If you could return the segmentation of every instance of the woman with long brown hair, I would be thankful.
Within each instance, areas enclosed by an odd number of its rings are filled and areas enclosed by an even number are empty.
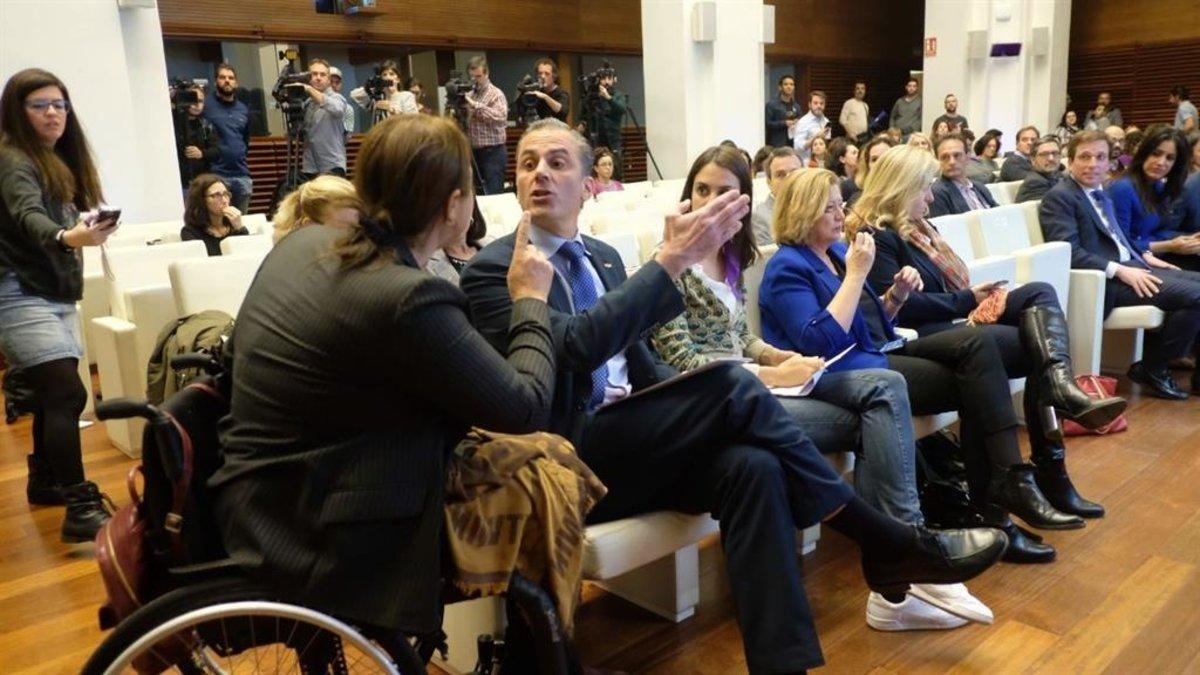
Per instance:
[[[107,499],[93,482],[85,481],[77,419],[86,405],[86,391],[76,369],[82,354],[79,320],[74,304],[82,298],[82,268],[79,247],[101,245],[116,228],[115,213],[84,214],[100,206],[103,198],[95,164],[65,84],[53,74],[39,69],[27,69],[12,75],[0,96],[0,275],[0,346],[11,367],[24,371],[38,402],[34,415],[27,496],[31,504],[68,506],[61,536],[65,542],[90,542],[110,515]]]
[[[230,236],[249,235],[248,229],[242,225],[242,213],[231,205],[232,193],[220,177],[215,174],[207,173],[195,177],[189,186],[185,205],[184,224],[179,235],[183,241],[199,240],[204,242],[209,256],[221,256],[220,242]]]

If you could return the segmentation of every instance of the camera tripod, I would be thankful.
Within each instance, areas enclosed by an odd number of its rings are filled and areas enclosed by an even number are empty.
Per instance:
[[[451,117],[457,124],[462,132],[470,138],[468,126],[466,105],[465,101],[460,103],[447,105],[447,115]],[[484,187],[483,179],[476,161],[473,148],[470,157],[473,176],[473,182],[476,196],[483,194]]]
[[[268,208],[268,218],[273,219],[280,201],[298,187],[302,182],[301,170],[302,166],[306,132],[304,126],[303,108],[299,106],[291,107],[282,106],[286,125],[285,173],[277,185]]]
[[[599,96],[594,94],[587,94],[583,104],[583,119],[587,127],[586,136],[593,148],[597,147],[599,136],[599,130],[600,112],[598,108]],[[639,123],[631,105],[626,105],[625,113],[622,117],[622,124],[627,117],[645,141],[647,155],[660,181],[664,178],[654,156],[644,129]],[[613,152],[619,172],[618,178],[624,181],[625,165],[625,156],[624,143],[622,142],[619,150]],[[617,132],[620,139],[620,127]],[[650,174],[647,170],[647,179]]]

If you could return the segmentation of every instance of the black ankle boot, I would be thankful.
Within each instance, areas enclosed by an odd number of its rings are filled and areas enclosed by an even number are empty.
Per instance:
[[[1070,478],[1065,465],[1065,449],[1062,444],[1046,440],[1034,443],[1031,438],[1031,461],[1035,467],[1034,476],[1037,485],[1049,503],[1062,512],[1088,518],[1099,518],[1104,516],[1105,512],[1104,506],[1081,497]]]
[[[115,507],[107,495],[103,494],[95,483],[88,481],[79,484],[63,487],[62,491],[67,507],[61,533],[61,540],[66,543],[76,543],[93,541],[101,527],[114,513]]]
[[[1019,464],[997,471],[993,478],[990,493],[991,503],[1020,518],[1032,527],[1040,529],[1076,529],[1084,527],[1084,521],[1077,516],[1063,513],[1050,504],[1040,490],[1034,478],[1034,467],[1030,464]]]
[[[1025,352],[1033,359],[1032,377],[1039,377],[1042,383],[1040,404],[1053,407],[1065,417],[1090,430],[1100,428],[1114,420],[1125,410],[1127,403],[1123,398],[1114,396],[1100,399],[1091,399],[1075,382],[1069,352],[1069,337],[1065,317],[1057,306],[1037,306],[1022,311],[1019,332]]]
[[[39,457],[32,454],[27,456],[28,471],[27,496],[29,504],[55,506],[64,504],[64,500],[61,487],[56,483],[51,467]]]
[[[1041,537],[1016,525],[1000,507],[991,506],[984,509],[984,519],[988,526],[998,528],[1006,534],[1008,541],[1008,546],[1002,558],[1003,561],[1019,564],[1040,564],[1052,562],[1056,557],[1056,550],[1051,546],[1044,543]]]

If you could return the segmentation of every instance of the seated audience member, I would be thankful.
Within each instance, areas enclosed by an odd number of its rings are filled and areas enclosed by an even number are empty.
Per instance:
[[[1099,92],[1096,107],[1087,113],[1084,130],[1097,130],[1102,131],[1109,126],[1123,126],[1124,122],[1120,109],[1112,105],[1110,92]]]
[[[253,577],[289,599],[351,621],[408,633],[435,632],[441,624],[443,491],[448,455],[471,426],[521,434],[544,428],[553,400],[555,353],[546,301],[554,270],[541,254],[525,246],[515,247],[504,290],[511,299],[501,353],[490,347],[469,323],[467,300],[456,287],[421,270],[428,258],[467,229],[473,203],[470,144],[450,119],[405,114],[380,121],[365,138],[356,166],[355,184],[367,215],[349,230],[314,224],[285,237],[263,263],[242,304],[230,346],[233,362],[231,409],[220,430],[225,462],[211,480],[216,515],[229,556]],[[522,242],[529,230],[527,220],[517,228]]]
[[[1061,160],[1062,155],[1061,146],[1056,136],[1044,136],[1034,144],[1032,167],[1021,184],[1015,197],[1016,203],[1038,200],[1062,179]]]
[[[1055,129],[1054,134],[1059,141],[1061,147],[1065,147],[1072,136],[1080,131],[1078,124],[1077,116],[1074,111],[1068,110],[1062,116],[1059,126]]]
[[[363,207],[352,183],[344,178],[336,176],[321,176],[302,184],[280,202],[273,221],[273,242],[277,244],[283,237],[302,227],[313,224],[321,224],[339,228],[348,228],[358,223]]]
[[[849,373],[833,373],[820,378],[807,397],[779,397],[779,402],[806,431],[819,450],[825,453],[854,452],[861,456],[855,466],[855,491],[871,506],[899,520],[917,525],[923,522],[913,472],[908,468],[915,464],[915,446],[904,380],[899,374],[883,369],[870,369]],[[745,366],[770,388],[803,386],[823,364],[822,360],[775,348],[750,332],[747,323],[743,273],[759,256],[745,218],[742,226],[722,247],[684,271],[676,282],[684,300],[685,312],[659,327],[652,336],[652,345],[664,361],[681,371],[689,371],[720,359],[747,358],[752,361]],[[889,599],[872,591],[867,604],[867,623],[876,629],[888,631],[958,627],[968,622],[959,614],[991,623],[991,611],[968,594],[964,586],[929,588],[918,585]],[[716,147],[703,152],[691,166],[681,197],[698,209],[725,192],[736,191],[749,196],[752,179],[727,149]]]
[[[1178,203],[1183,194],[1186,175],[1185,159],[1188,147],[1185,137],[1178,130],[1166,125],[1155,125],[1149,127],[1125,175],[1110,184],[1108,190],[1118,222],[1124,233],[1138,249],[1151,251],[1161,260],[1187,270],[1200,271],[1200,236],[1194,233],[1184,233],[1177,229],[1172,209],[1183,207]]]
[[[1118,126],[1113,125],[1101,130],[1112,148],[1110,157],[1109,178],[1117,177],[1124,172],[1131,157],[1128,153],[1127,134],[1130,133]]]
[[[809,168],[823,168],[827,161],[828,156],[826,138],[818,136],[811,139],[808,145],[808,159],[805,165]]]
[[[613,178],[615,169],[614,164],[614,154],[607,148],[603,146],[596,148],[590,177],[588,183],[588,190],[593,198],[604,192],[623,191],[624,187],[622,183]]]
[[[752,160],[751,167],[752,177],[757,177],[761,174],[765,174],[765,170],[763,165],[765,161],[771,153],[773,147],[768,145],[764,145],[756,152]]]
[[[1103,133],[1085,130],[1074,136],[1067,149],[1069,179],[1064,179],[1043,197],[1039,209],[1040,225],[1047,241],[1066,241],[1072,246],[1072,268],[1102,270],[1108,278],[1104,295],[1105,315],[1115,307],[1151,304],[1165,311],[1166,317],[1160,330],[1146,332],[1142,360],[1130,366],[1128,376],[1134,381],[1146,387],[1156,396],[1178,400],[1187,398],[1187,392],[1177,387],[1168,368],[1169,361],[1192,354],[1200,327],[1200,274],[1184,271],[1159,259],[1126,236],[1120,226],[1111,195],[1103,186],[1109,167],[1110,144]],[[1192,375],[1192,391],[1200,391],[1200,375]]]
[[[1009,182],[1023,180],[1028,172],[1032,170],[1032,157],[1033,147],[1040,134],[1037,128],[1033,126],[1026,126],[1019,130],[1016,136],[1016,147],[1014,151],[1006,154],[1004,162],[1001,167],[1000,182]]]
[[[842,179],[848,178],[853,179],[857,170],[859,149],[854,143],[845,137],[839,137],[830,142],[827,155],[826,168],[832,171]]]
[[[956,328],[904,343],[893,331],[895,315],[921,283],[919,274],[909,267],[902,271],[882,299],[865,285],[875,254],[874,240],[865,232],[859,233],[848,250],[842,240],[844,217],[835,175],[825,170],[806,170],[789,177],[782,186],[774,224],[780,247],[766,267],[759,298],[764,340],[780,348],[829,359],[850,347],[850,351],[828,367],[825,374],[886,367],[903,374],[913,415],[926,415],[958,410],[962,421],[963,449],[973,500],[990,525],[1004,528],[1011,544],[1005,559],[1015,562],[1050,562],[1055,552],[1019,531],[1006,514],[1011,511],[1033,526],[1062,529],[1083,526],[1083,521],[1055,510],[1038,489],[1030,466],[1022,463],[1017,434],[1018,424],[1000,354],[993,338],[978,328]],[[873,173],[867,189],[872,190],[877,180]]]
[[[928,136],[920,132],[913,132],[907,138],[906,145],[918,147],[927,151],[933,153],[932,143]]]
[[[842,483],[795,421],[752,373],[738,365],[721,362],[689,377],[644,391],[677,372],[654,357],[642,336],[685,311],[683,299],[674,283],[686,269],[708,258],[742,226],[750,198],[731,191],[693,211],[686,202],[667,221],[663,247],[628,280],[616,251],[599,240],[579,235],[578,223],[590,150],[586,141],[557,120],[539,120],[528,128],[517,149],[517,197],[531,215],[530,244],[548,256],[559,272],[550,295],[551,332],[559,359],[549,429],[566,434],[609,491],[588,517],[591,522],[603,522],[664,509],[711,513],[719,520],[730,585],[750,673],[796,672],[823,663],[802,585],[795,540],[797,529],[823,521],[861,543],[867,583],[877,592],[894,595],[908,583],[955,583],[978,573],[1003,552],[1005,537],[991,529],[930,532],[878,513]],[[465,269],[461,282],[479,327],[500,348],[508,336],[512,305],[504,286],[515,237],[509,235],[485,247]]]
[[[432,254],[425,268],[431,273],[458,285],[464,268],[482,248],[486,239],[486,223],[476,203],[470,225],[460,236]]]
[[[929,216],[933,217],[997,207],[996,203],[990,192],[983,184],[972,181],[965,175],[968,162],[965,142],[959,134],[951,134],[940,139],[935,149],[937,160],[940,165],[940,176],[932,185],[933,201],[929,208]]]
[[[766,246],[774,243],[770,224],[773,216],[777,188],[788,175],[802,168],[801,160],[790,147],[774,148],[765,161],[764,166],[767,176],[768,189],[770,193],[766,200],[756,206],[753,210],[751,218],[752,231],[757,246]]]
[[[853,178],[847,178],[841,181],[840,189],[845,196],[845,203],[847,207],[852,206],[864,186],[872,164],[875,161],[891,148],[899,144],[889,136],[881,134],[867,142],[862,149],[859,156],[859,165]]]
[[[1026,378],[1024,405],[1036,482],[1051,504],[1060,511],[1084,517],[1102,517],[1104,508],[1079,496],[1067,474],[1061,434],[1047,428],[1043,409],[1050,408],[1092,430],[1106,425],[1126,409],[1124,399],[1113,397],[1093,402],[1075,383],[1070,355],[1066,319],[1052,285],[1035,281],[1007,291],[998,283],[970,284],[968,268],[923,214],[928,202],[926,189],[937,169],[933,162],[904,148],[889,152],[874,166],[873,181],[848,220],[847,229],[853,233],[872,225],[877,252],[867,281],[875,292],[884,293],[902,269],[913,268],[919,272],[923,284],[908,297],[896,316],[898,324],[925,336],[955,328],[960,320],[980,327],[995,340],[1008,378]]]
[[[935,125],[931,132],[930,137],[932,144],[936,145],[938,139],[950,133],[950,129],[949,124],[945,121],[938,121]]]
[[[897,144],[899,144],[902,142],[903,138],[902,132],[898,128],[894,127],[889,127],[884,133],[890,138]]]
[[[231,205],[232,193],[216,174],[203,174],[194,178],[189,187],[185,206],[184,225],[179,233],[182,241],[199,240],[204,242],[209,256],[221,256],[220,242],[228,236],[249,235],[248,229],[242,225],[240,211]]]
[[[975,141],[973,148],[974,152],[967,166],[966,174],[969,179],[976,182],[985,184],[997,181],[997,175],[999,171],[999,165],[995,160],[999,156],[1000,140],[1000,133],[993,134],[989,132]]]

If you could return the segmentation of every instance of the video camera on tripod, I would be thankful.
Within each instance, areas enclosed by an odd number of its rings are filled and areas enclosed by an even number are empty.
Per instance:
[[[582,90],[581,95],[584,101],[585,105],[589,102],[594,102],[601,97],[600,94],[601,80],[611,77],[616,78],[616,72],[607,61],[604,61],[601,67],[591,73],[580,76],[579,81],[582,86]]]
[[[297,72],[296,65],[299,55],[298,50],[290,49],[279,53],[279,58],[287,60],[288,64],[281,73],[272,89],[271,95],[276,102],[279,109],[283,112],[287,123],[289,135],[291,135],[293,125],[298,125],[303,119],[303,104],[310,98],[303,87],[289,86],[296,84],[309,84],[309,72]]]
[[[528,126],[539,119],[540,115],[537,109],[538,97],[534,92],[542,91],[542,86],[538,79],[527,73],[517,85],[518,94],[514,102],[517,124],[523,126]]]
[[[450,78],[443,84],[446,95],[446,109],[449,116],[453,117],[465,133],[467,129],[467,109],[466,94],[475,88],[474,80],[465,76],[459,71],[450,71]]]
[[[196,88],[205,86],[208,81],[199,79],[187,80],[180,78],[168,78],[169,95],[173,108],[180,109],[202,102],[202,94]]]

